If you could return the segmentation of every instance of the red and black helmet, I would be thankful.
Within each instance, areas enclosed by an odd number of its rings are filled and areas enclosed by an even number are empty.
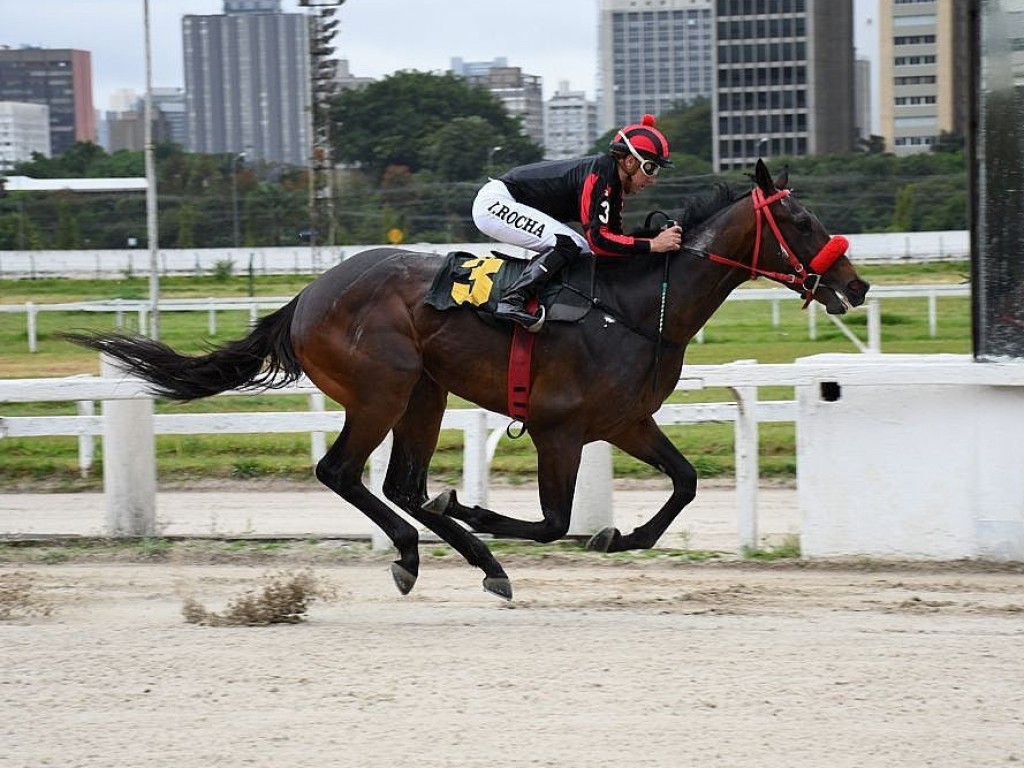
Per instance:
[[[668,143],[665,137],[655,126],[655,117],[650,114],[644,114],[639,123],[626,126],[617,132],[610,145],[611,149],[619,152],[631,154],[639,160],[651,160],[661,167],[672,167]]]

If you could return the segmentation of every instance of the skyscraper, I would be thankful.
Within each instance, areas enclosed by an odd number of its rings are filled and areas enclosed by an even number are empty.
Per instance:
[[[850,152],[855,146],[853,10],[851,0],[716,0],[716,41],[717,81],[714,103],[714,165],[717,170],[751,167],[758,157],[795,156]]]
[[[879,11],[879,89],[880,129],[888,150],[900,156],[929,150],[942,132],[964,136],[967,130],[967,91],[969,58],[966,54],[967,4],[953,0],[918,0],[908,1],[880,0]]]
[[[50,156],[60,155],[78,141],[96,142],[95,115],[92,100],[91,54],[87,51],[67,49],[48,49],[27,47],[18,49],[0,48],[0,101],[5,101],[47,105],[49,109],[50,129]]]
[[[578,157],[586,153],[598,138],[596,104],[592,101],[587,100],[585,92],[570,90],[568,81],[561,81],[559,88],[545,104],[545,159],[565,159]]]
[[[309,163],[311,140],[309,41],[309,19],[304,14],[282,13],[280,0],[224,0],[224,15],[183,17],[183,48],[186,92],[185,113],[189,150],[204,153],[246,152],[252,159],[298,165]]]
[[[508,66],[506,57],[499,57],[490,62],[466,62],[459,57],[451,58],[451,72],[473,84],[487,89],[502,102],[509,116],[521,118],[524,134],[539,145],[544,143],[544,112],[542,86],[542,78],[535,75],[524,74],[521,68]]]
[[[635,122],[645,113],[659,114],[699,97],[711,98],[714,82],[712,0],[601,0],[599,30],[600,69],[599,108],[599,124],[601,133]]]

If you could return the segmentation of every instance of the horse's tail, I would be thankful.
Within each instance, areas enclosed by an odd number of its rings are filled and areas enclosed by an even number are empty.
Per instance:
[[[231,341],[202,355],[191,356],[179,354],[165,344],[145,337],[122,334],[61,334],[68,341],[106,354],[114,358],[122,369],[149,382],[154,395],[180,401],[189,401],[236,389],[255,389],[283,387],[301,377],[303,372],[290,342],[290,329],[297,302],[297,297],[285,306],[259,320],[246,337]]]

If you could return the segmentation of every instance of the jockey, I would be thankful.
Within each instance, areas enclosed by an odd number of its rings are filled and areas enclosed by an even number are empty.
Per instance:
[[[606,154],[567,160],[544,161],[513,168],[498,178],[491,180],[480,189],[473,204],[473,220],[480,231],[496,240],[536,252],[522,273],[500,298],[494,315],[518,323],[533,333],[539,331],[544,321],[543,310],[539,318],[526,310],[525,303],[581,250],[601,256],[618,256],[676,251],[681,245],[681,227],[673,226],[648,239],[622,234],[622,212],[624,195],[634,194],[654,183],[661,168],[671,166],[668,142],[655,125],[655,117],[646,113],[640,122],[618,130]],[[572,221],[582,224],[583,236],[567,225]]]

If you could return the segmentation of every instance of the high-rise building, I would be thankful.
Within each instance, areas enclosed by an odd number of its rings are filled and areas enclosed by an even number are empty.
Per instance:
[[[281,13],[281,0],[224,0],[224,15],[188,15],[183,18],[183,50],[185,77],[185,117],[189,150],[202,153],[245,152],[249,157],[267,162],[306,165],[309,161],[311,146],[309,19],[305,14]]]
[[[713,0],[601,0],[599,27],[599,128],[601,133],[638,121],[644,113],[659,114],[700,97],[710,98],[714,88]]]
[[[46,105],[4,101],[0,101],[0,171],[10,170],[16,163],[30,160],[33,153],[48,155],[50,151],[49,109]]]
[[[963,137],[967,133],[969,65],[970,58],[967,54],[968,4],[957,0],[879,0],[879,104],[880,128],[887,150],[897,155],[906,155],[929,150],[943,132]]]
[[[854,81],[853,9],[851,0],[716,0],[715,19],[717,72],[713,114],[714,169],[749,168],[759,157],[794,156],[852,152],[856,138]]]
[[[92,100],[91,56],[88,51],[65,49],[25,48],[0,48],[0,101],[42,104],[49,106],[50,138],[49,156],[60,155],[78,141],[96,142],[95,115]]]
[[[581,156],[587,152],[598,137],[596,103],[587,99],[585,92],[570,90],[568,81],[561,81],[559,88],[545,104],[544,136],[545,159],[567,159]]]
[[[99,123],[102,144],[110,153],[121,150],[142,151],[145,147],[145,97],[137,95],[132,89],[117,89],[110,99],[111,109],[104,113]],[[152,138],[157,143],[172,143],[187,147],[184,89],[173,87],[158,88],[154,87],[152,91],[153,119]]]
[[[504,57],[488,62],[466,62],[458,57],[451,59],[451,72],[471,83],[487,89],[503,103],[509,115],[521,118],[524,134],[540,146],[544,141],[544,109],[541,77],[523,73],[521,68],[507,66],[507,61]]]
[[[872,120],[873,114],[871,96],[871,70],[872,62],[865,58],[856,58],[854,66],[854,109],[856,132],[857,139],[868,140],[872,134]]]

